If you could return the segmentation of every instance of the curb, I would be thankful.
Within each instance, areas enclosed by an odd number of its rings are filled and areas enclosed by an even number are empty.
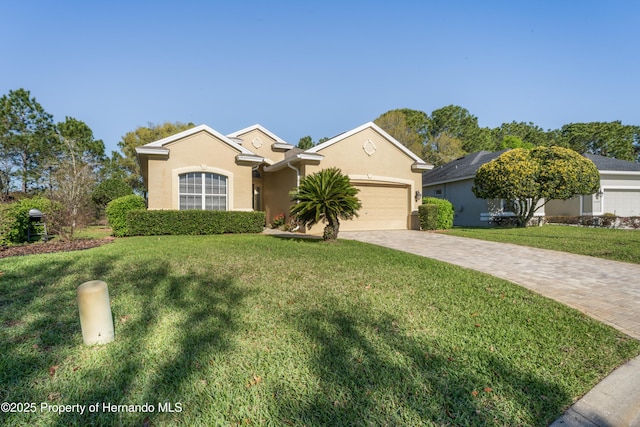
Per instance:
[[[640,427],[640,355],[615,370],[572,406],[558,419],[549,427]]]

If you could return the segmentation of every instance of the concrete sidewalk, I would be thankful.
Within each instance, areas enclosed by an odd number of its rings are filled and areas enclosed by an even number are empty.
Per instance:
[[[487,273],[508,280],[572,307],[635,338],[640,340],[640,265],[606,260],[561,252],[452,236],[436,233],[407,230],[340,232],[339,238],[357,240],[416,254]],[[609,427],[640,427],[640,356],[619,368],[569,409],[552,427],[571,427],[586,426]]]

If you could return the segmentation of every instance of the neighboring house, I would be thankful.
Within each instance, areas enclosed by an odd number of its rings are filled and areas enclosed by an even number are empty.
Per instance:
[[[490,225],[491,216],[503,214],[504,210],[503,202],[499,200],[488,200],[475,197],[472,191],[473,183],[476,172],[480,166],[500,156],[505,150],[497,152],[480,151],[455,160],[423,173],[423,196],[428,197],[435,197],[449,200],[454,206],[454,226],[485,226]]]
[[[596,194],[579,196],[565,201],[555,200],[549,201],[545,207],[547,216],[571,216],[613,214],[621,217],[640,216],[640,164],[633,162],[615,159],[597,155],[586,154],[585,156],[594,162],[600,173],[600,190]]]
[[[136,148],[147,193],[148,209],[188,209],[255,210],[265,211],[268,224],[278,215],[283,213],[288,220],[291,201],[290,192],[296,188],[303,177],[328,167],[339,167],[361,191],[357,194],[363,205],[359,218],[341,222],[341,230],[418,229],[417,208],[421,201],[422,172],[431,167],[371,121],[305,151],[295,148],[260,125],[255,125],[224,136],[205,124]],[[311,231],[322,234],[322,227],[318,226]]]
[[[423,196],[448,199],[455,207],[454,225],[463,226],[489,226],[491,219],[497,216],[509,215],[502,200],[476,198],[472,191],[473,182],[476,172],[480,166],[500,156],[505,150],[497,152],[482,151],[473,153],[423,173]],[[640,164],[601,156],[585,155],[594,162],[601,175],[601,191],[593,195],[579,196],[566,201],[554,200],[550,201],[536,212],[536,216],[583,215],[599,215],[606,212],[614,213],[620,216],[640,215]]]

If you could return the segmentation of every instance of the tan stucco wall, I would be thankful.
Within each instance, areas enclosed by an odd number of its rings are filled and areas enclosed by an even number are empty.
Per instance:
[[[289,168],[285,168],[275,172],[267,173],[263,174],[263,205],[265,211],[267,224],[270,224],[275,216],[281,213],[285,214],[285,217],[288,222],[290,207],[293,203],[288,193],[295,189],[297,180],[295,171]]]
[[[157,157],[148,159],[148,175],[147,184],[149,209],[179,209],[178,190],[178,175],[182,173],[203,171],[221,174],[228,176],[228,210],[252,210],[252,181],[251,166],[237,164],[235,158],[239,153],[236,149],[204,131],[164,146],[170,150],[169,158],[161,159]]]
[[[239,135],[236,137],[242,139],[242,145],[243,147],[272,162],[277,163],[285,158],[284,151],[278,150],[273,150],[272,145],[277,142],[277,141],[259,129],[255,129]]]
[[[367,128],[317,152],[325,157],[318,165],[304,165],[304,174],[308,175],[327,168],[334,167],[340,168],[343,174],[348,175],[354,184],[363,183],[398,184],[407,186],[410,195],[414,195],[416,191],[421,191],[422,178],[420,172],[412,172],[411,167],[415,161],[372,128]],[[411,201],[409,211],[416,211],[421,200],[415,201],[415,197],[410,197]],[[365,151],[365,143],[367,148],[371,155]]]

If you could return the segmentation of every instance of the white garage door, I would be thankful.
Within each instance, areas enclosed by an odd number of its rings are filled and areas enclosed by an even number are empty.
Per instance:
[[[603,211],[605,213],[613,213],[619,216],[640,216],[640,190],[630,189],[613,189],[609,190],[605,189],[603,199],[604,206]]]
[[[410,195],[408,186],[388,186],[355,184],[354,186],[360,190],[357,196],[361,201],[362,207],[359,211],[359,217],[349,221],[341,221],[340,230],[348,231],[367,230],[377,230],[408,229],[408,224]]]

